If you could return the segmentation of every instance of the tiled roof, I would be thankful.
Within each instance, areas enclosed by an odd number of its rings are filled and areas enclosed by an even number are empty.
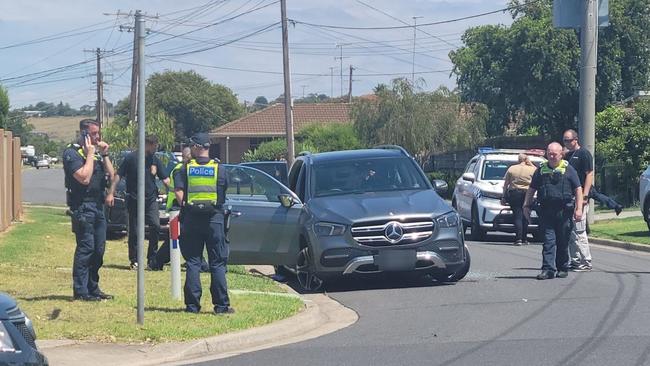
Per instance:
[[[262,110],[252,113],[237,120],[230,122],[211,131],[210,135],[214,137],[237,136],[248,136],[252,137],[261,136],[283,136],[285,132],[284,104],[275,104]],[[350,109],[350,104],[344,103],[302,103],[294,105],[293,109],[294,129],[296,133],[309,124],[318,123],[350,123],[351,119],[349,115]]]

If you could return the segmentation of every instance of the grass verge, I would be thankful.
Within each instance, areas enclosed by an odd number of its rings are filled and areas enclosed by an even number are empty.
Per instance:
[[[599,221],[590,226],[591,228],[591,236],[600,238],[609,239],[635,243],[646,244],[650,245],[650,235],[647,224],[642,217],[631,217],[633,218],[618,219]]]
[[[304,308],[299,298],[273,295],[285,291],[270,279],[246,273],[242,266],[229,266],[228,283],[230,290],[240,290],[230,296],[232,305],[237,311],[234,315],[216,316],[211,313],[212,308],[209,290],[209,274],[202,275],[203,292],[202,303],[203,308],[201,314],[188,314],[183,311],[185,303],[171,299],[170,291],[170,271],[145,272],[145,326],[136,325],[136,272],[129,269],[126,238],[107,242],[100,282],[103,291],[115,295],[114,300],[91,303],[72,300],[72,262],[75,245],[74,236],[70,230],[70,221],[63,210],[44,208],[27,208],[24,223],[16,224],[8,232],[0,234],[0,290],[8,293],[17,299],[21,307],[32,319],[40,339],[73,339],[106,342],[158,342],[196,339],[259,326],[291,316]]]

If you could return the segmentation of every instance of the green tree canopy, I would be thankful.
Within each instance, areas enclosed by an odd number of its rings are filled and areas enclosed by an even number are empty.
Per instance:
[[[405,148],[422,163],[432,154],[454,148],[472,147],[484,138],[484,126],[487,113],[484,106],[476,104],[461,104],[459,95],[443,87],[433,92],[416,91],[409,82],[403,79],[395,79],[391,86],[380,85],[374,89],[378,100],[359,100],[354,103],[351,111],[355,130],[362,143],[369,146],[380,144],[396,144]]]
[[[0,85],[0,128],[6,128],[8,120],[9,108],[9,98],[6,89]]]
[[[578,112],[579,65],[580,52],[577,31],[552,28],[551,0],[542,0],[519,7],[512,11],[514,22],[510,27],[487,25],[468,29],[462,37],[464,46],[450,53],[462,98],[467,101],[484,103],[489,109],[488,136],[500,135],[504,130],[515,127],[520,133],[532,128],[546,135],[556,135],[573,125]],[[634,91],[648,86],[650,75],[650,14],[646,0],[620,0],[610,3],[610,26],[599,30],[597,89],[597,111],[601,110],[614,101],[630,96]],[[512,4],[519,5],[520,1],[516,0]]]
[[[193,71],[166,71],[151,75],[147,82],[146,97],[147,114],[156,114],[161,111],[166,113],[171,118],[176,121],[176,135],[179,139],[190,136],[196,132],[207,132],[225,123],[240,117],[243,113],[243,108],[238,102],[234,93],[228,88],[222,85],[212,83],[202,76]]]

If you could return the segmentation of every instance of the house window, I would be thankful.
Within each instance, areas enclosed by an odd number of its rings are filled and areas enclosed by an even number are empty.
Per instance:
[[[259,145],[265,142],[271,141],[274,139],[271,137],[251,137],[250,140],[250,148],[251,150],[255,150]]]

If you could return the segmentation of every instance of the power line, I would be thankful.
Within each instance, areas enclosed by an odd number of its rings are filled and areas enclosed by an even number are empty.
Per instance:
[[[0,47],[0,50],[2,50],[19,47],[41,43],[66,38],[73,37],[104,30],[110,29],[114,26],[107,27],[70,34],[65,34],[72,31],[69,31],[50,36],[40,38],[32,40]],[[99,25],[106,22],[102,22],[91,26],[82,27],[76,29],[83,29]]]
[[[235,39],[219,44],[212,46],[199,49],[171,54],[155,55],[151,57],[174,57],[181,56],[198,53],[210,50],[230,44],[244,39],[249,38],[254,36],[268,31],[277,28],[280,22],[276,22],[243,36],[239,38]]]
[[[533,0],[528,2],[492,11],[456,18],[434,22],[424,23],[418,25],[419,27],[426,26],[432,26],[456,22],[476,18],[521,8],[541,1],[542,0]],[[322,24],[307,22],[294,19],[289,19],[292,23],[305,25],[322,28],[356,30],[388,30],[414,28],[412,25],[396,26],[358,27]]]

